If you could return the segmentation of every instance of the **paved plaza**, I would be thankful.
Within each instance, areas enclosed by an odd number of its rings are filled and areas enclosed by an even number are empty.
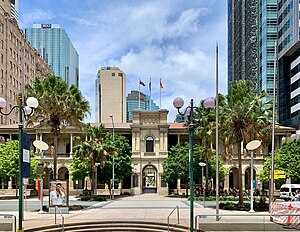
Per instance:
[[[108,220],[126,220],[124,221],[139,220],[166,222],[170,213],[177,205],[179,208],[180,224],[189,226],[189,214],[190,216],[189,201],[185,198],[166,197],[153,194],[142,194],[144,195],[133,196],[129,196],[115,199],[114,201],[110,200],[103,202],[96,202],[87,208],[82,210],[72,211],[68,214],[64,214],[65,219],[65,223],[85,222],[99,220],[103,221]],[[255,213],[255,214],[243,211],[228,211],[220,210],[220,214],[223,215],[220,222],[216,223],[215,216],[202,216],[205,215],[215,214],[215,209],[211,208],[203,208],[202,202],[195,202],[194,207],[194,215],[202,215],[199,219],[200,221],[201,229],[205,229],[205,231],[225,231],[225,229],[233,231],[270,231],[270,227],[274,231],[284,231],[283,227],[271,222],[267,217],[260,216],[267,213]],[[25,229],[41,226],[54,224],[54,215],[46,213],[40,214],[36,211],[32,212],[25,212],[25,218],[24,225]],[[173,223],[177,223],[176,212],[174,212],[170,218]],[[4,212],[0,212],[0,213],[13,214],[18,216],[18,211]],[[38,201],[38,199],[28,199],[31,201]],[[226,216],[224,215],[234,214],[237,216]],[[57,219],[60,224],[60,217],[58,214]],[[16,204],[16,201],[11,201]],[[248,228],[246,230],[242,228]]]

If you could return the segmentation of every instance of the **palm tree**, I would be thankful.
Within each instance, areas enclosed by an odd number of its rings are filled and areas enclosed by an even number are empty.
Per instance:
[[[223,137],[223,141],[226,141],[226,146],[237,144],[238,158],[239,180],[239,201],[238,206],[243,208],[243,196],[242,173],[242,157],[241,146],[242,142],[247,143],[254,139],[261,139],[265,136],[270,136],[270,130],[271,126],[270,120],[272,115],[270,102],[264,102],[267,93],[263,91],[261,94],[256,95],[254,86],[251,81],[245,80],[232,82],[227,98],[226,107],[222,107],[220,114],[226,115],[221,122],[221,134]]]
[[[28,83],[25,87],[25,94],[28,96],[32,96],[38,99],[39,103],[39,107],[36,109],[34,114],[31,118],[31,123],[35,122],[39,122],[41,125],[50,126],[53,136],[54,152],[53,150],[54,166],[54,179],[57,179],[57,138],[61,131],[61,127],[67,124],[81,129],[81,122],[89,111],[90,107],[88,101],[85,100],[78,88],[73,84],[69,89],[67,83],[60,77],[56,76],[53,74],[48,74],[43,80],[36,78],[31,87]]]
[[[206,163],[207,164],[208,164],[208,159],[209,161],[212,157],[214,152],[213,145],[215,144],[216,140],[216,109],[208,109],[204,107],[204,100],[202,100],[199,105],[196,109],[194,119],[195,117],[195,135],[201,140],[201,144],[204,149],[203,152],[201,152],[200,156],[204,156]],[[219,94],[219,106],[220,108],[224,104],[225,96],[221,94]],[[208,165],[207,165],[206,166],[206,174],[205,174],[207,178],[208,176]],[[208,180],[206,177],[206,184],[205,186],[208,186]]]
[[[94,188],[95,184],[94,180],[96,167],[96,163],[103,165],[107,159],[107,155],[112,149],[110,145],[105,142],[106,133],[104,131],[104,127],[102,124],[98,127],[92,127],[89,123],[85,128],[85,132],[88,137],[87,141],[81,141],[78,145],[73,148],[73,161],[71,167],[73,178],[78,179],[82,179],[89,175],[90,179],[91,179],[92,193],[94,193]]]

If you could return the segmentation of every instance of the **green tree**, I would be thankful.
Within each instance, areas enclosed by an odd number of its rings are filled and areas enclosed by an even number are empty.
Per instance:
[[[13,140],[15,141],[10,141],[3,144],[0,144],[0,177],[3,181],[7,181],[11,178],[13,178],[17,181],[14,182],[17,183],[18,176],[19,172],[19,141],[17,140]],[[33,179],[37,177],[36,169],[39,162],[38,157],[34,152],[30,151],[30,158],[31,156],[30,165],[30,170],[31,176],[29,176]],[[17,195],[17,190],[16,193]]]
[[[274,164],[274,169],[277,170],[281,170],[285,171],[286,177],[287,178],[291,178],[292,183],[299,183],[300,181],[300,161],[299,163],[300,157],[300,139],[296,139],[294,140],[288,141],[284,143],[281,147],[275,151]],[[259,176],[261,181],[267,181],[269,180],[269,176],[271,164],[271,156],[269,155],[264,164],[263,170],[260,172]],[[286,179],[279,179],[275,182],[281,183]]]
[[[92,192],[94,192],[94,178],[96,166],[96,163],[100,163],[103,165],[107,159],[107,146],[104,141],[105,137],[104,127],[102,124],[98,127],[93,127],[88,123],[84,130],[89,140],[81,140],[78,145],[73,147],[73,159],[70,168],[74,179],[83,179],[86,177],[90,177],[91,180]]]
[[[165,160],[163,164],[163,174],[162,178],[166,183],[175,182],[179,179],[183,180],[184,182],[188,182],[189,172],[189,144],[185,143],[184,145],[177,145],[170,148],[169,155]],[[200,155],[205,149],[197,144],[194,144],[194,155],[193,159],[194,163],[193,170],[195,177],[201,177],[201,167],[197,164],[201,161],[204,162],[204,157],[201,158]],[[213,155],[211,159],[208,160],[208,165],[209,173],[208,178],[215,178],[215,168],[216,164],[215,159],[215,155]],[[220,180],[224,180],[226,170],[223,166],[222,162],[219,163]],[[212,152],[215,153],[215,151]]]
[[[117,179],[116,183],[121,182],[122,182],[125,177],[131,176],[132,172],[131,161],[132,150],[127,139],[123,136],[121,136],[117,134],[114,135],[114,140],[112,134],[113,133],[107,133],[106,137],[105,138],[105,143],[108,144],[113,147],[117,155],[116,154],[114,162],[115,174],[115,179]],[[112,153],[108,153],[107,160],[103,166],[102,164],[99,168],[98,175],[98,179],[100,182],[108,184],[109,190],[111,195],[111,191],[112,169],[112,162],[113,160]]]
[[[95,163],[99,163],[101,164],[98,168],[98,180],[108,184],[111,190],[111,185],[110,181],[112,177],[112,156],[115,155],[115,178],[121,181],[123,178],[131,175],[131,148],[126,138],[122,136],[115,134],[113,141],[112,137],[112,133],[105,133],[103,125],[101,125],[98,127],[93,127],[89,124],[85,127],[85,131],[88,137],[88,141],[81,141],[78,145],[73,148],[73,160],[70,168],[74,179],[83,179],[86,177],[90,177],[92,184],[92,193],[94,189],[94,179],[96,167]]]
[[[243,208],[243,196],[242,173],[242,154],[240,146],[243,141],[244,145],[254,139],[258,139],[262,140],[266,137],[270,136],[271,129],[271,125],[270,123],[272,115],[272,106],[271,102],[264,102],[263,100],[267,95],[266,91],[256,95],[254,86],[252,82],[247,80],[239,80],[241,81],[236,81],[231,84],[229,92],[226,98],[226,104],[220,110],[220,115],[226,115],[221,122],[222,126],[221,133],[223,140],[228,143],[224,145],[237,145],[238,157],[239,181],[239,201],[238,206]]]
[[[208,109],[204,107],[204,101],[206,100],[202,100],[197,108],[196,108],[194,116],[195,131],[195,135],[200,139],[200,143],[203,148],[200,154],[200,157],[204,156],[206,164],[213,157],[214,151],[213,146],[216,142],[216,108]],[[219,104],[220,106],[220,102],[224,102],[224,96],[220,94],[219,95]],[[210,166],[206,165],[206,176],[208,176],[209,172],[209,167]],[[208,177],[206,180],[206,186],[208,186]]]
[[[35,111],[34,115],[30,117],[30,122],[38,122],[42,125],[49,126],[51,127],[51,132],[53,136],[54,152],[53,156],[54,160],[54,178],[57,179],[57,138],[61,131],[61,127],[65,125],[71,125],[81,129],[81,122],[90,109],[89,104],[83,97],[78,88],[73,84],[69,89],[67,83],[60,77],[56,76],[53,74],[48,74],[43,80],[36,78],[32,85],[27,84],[25,87],[26,92],[25,93],[27,97],[30,96],[37,98],[39,102],[39,107]]]

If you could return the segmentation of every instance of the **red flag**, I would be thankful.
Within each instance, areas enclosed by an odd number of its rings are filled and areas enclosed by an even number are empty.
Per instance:
[[[160,79],[160,87],[162,90],[163,86],[162,81]]]

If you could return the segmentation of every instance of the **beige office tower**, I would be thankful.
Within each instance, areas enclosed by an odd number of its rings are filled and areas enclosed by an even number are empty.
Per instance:
[[[126,76],[123,71],[116,67],[102,67],[98,72],[96,83],[96,122],[105,123],[112,122],[110,115],[113,115],[114,123],[126,123]]]
[[[0,2],[0,96],[6,100],[7,104],[6,108],[1,110],[4,112],[9,112],[12,107],[19,104],[19,96],[22,91],[22,83],[27,84],[31,84],[36,76],[42,78],[50,71],[50,66],[42,59],[40,55],[26,40],[25,35],[19,27],[15,17],[13,6],[12,1],[10,0],[6,0]],[[18,113],[15,109],[10,115],[6,116],[0,115],[0,124],[14,124],[18,123]]]

